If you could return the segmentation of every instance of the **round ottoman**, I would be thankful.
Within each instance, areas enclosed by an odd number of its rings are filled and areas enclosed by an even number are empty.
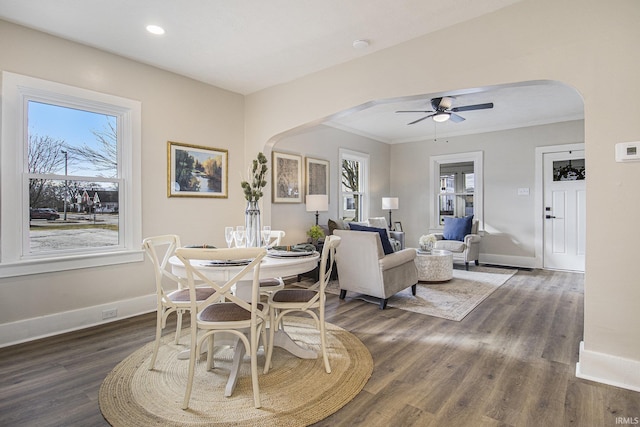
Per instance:
[[[453,256],[452,252],[445,250],[435,250],[435,249],[430,252],[423,252],[417,249],[417,255],[415,259],[415,263],[418,271],[418,281],[435,282],[443,282],[452,279],[453,275]]]

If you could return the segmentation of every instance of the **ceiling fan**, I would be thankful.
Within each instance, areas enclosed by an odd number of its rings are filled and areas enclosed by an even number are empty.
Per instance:
[[[489,103],[470,105],[451,108],[454,98],[445,96],[431,99],[431,103],[433,110],[410,110],[396,111],[396,113],[434,113],[408,123],[409,126],[431,117],[437,122],[443,122],[450,120],[455,123],[456,123],[466,120],[455,112],[468,111],[494,108],[493,107],[493,103]]]

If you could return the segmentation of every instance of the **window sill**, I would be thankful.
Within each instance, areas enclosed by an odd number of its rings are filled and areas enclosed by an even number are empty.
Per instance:
[[[140,250],[128,251],[82,255],[44,259],[34,259],[9,263],[0,264],[0,278],[4,278],[37,274],[96,267],[128,263],[142,262],[144,259],[144,253]]]

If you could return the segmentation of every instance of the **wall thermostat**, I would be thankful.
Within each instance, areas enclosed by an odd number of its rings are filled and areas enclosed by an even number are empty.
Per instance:
[[[617,162],[640,161],[640,140],[635,142],[629,142],[617,143],[615,146],[616,160]]]

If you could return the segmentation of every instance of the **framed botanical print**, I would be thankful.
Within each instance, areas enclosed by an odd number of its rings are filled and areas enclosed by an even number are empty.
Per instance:
[[[302,158],[300,155],[276,152],[272,152],[272,159],[273,203],[301,203],[303,199],[302,190]]]
[[[169,141],[167,145],[168,155],[168,183],[167,187],[168,197],[205,197],[228,198],[228,150],[187,144]]]
[[[306,158],[306,181],[306,195],[329,195],[329,168],[330,164],[329,161],[307,157]]]

